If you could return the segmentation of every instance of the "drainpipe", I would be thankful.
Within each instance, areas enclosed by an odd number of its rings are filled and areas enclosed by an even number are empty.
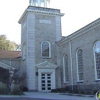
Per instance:
[[[73,92],[73,75],[72,62],[72,48],[71,41],[69,39],[69,44],[70,54],[70,58],[71,70],[71,84],[72,88],[71,88]]]

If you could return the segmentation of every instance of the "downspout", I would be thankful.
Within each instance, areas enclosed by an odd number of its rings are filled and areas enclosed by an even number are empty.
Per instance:
[[[73,90],[73,75],[72,62],[72,48],[71,41],[69,39],[69,44],[70,54],[70,58],[71,70],[71,80],[72,92]]]

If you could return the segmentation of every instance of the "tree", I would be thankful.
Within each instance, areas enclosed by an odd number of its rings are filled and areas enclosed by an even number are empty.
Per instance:
[[[16,43],[9,40],[8,41],[5,35],[0,35],[0,50],[15,50],[15,49],[17,45]]]

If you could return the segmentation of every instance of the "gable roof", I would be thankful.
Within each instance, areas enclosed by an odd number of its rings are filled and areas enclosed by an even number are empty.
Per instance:
[[[62,44],[71,40],[81,35],[86,33],[94,28],[98,26],[100,26],[100,18],[99,18],[94,21],[81,28],[73,33],[67,36],[59,41],[55,42],[59,45],[63,45]]]
[[[0,58],[16,58],[20,57],[20,51],[12,51],[8,50],[10,51],[6,50],[0,50]]]

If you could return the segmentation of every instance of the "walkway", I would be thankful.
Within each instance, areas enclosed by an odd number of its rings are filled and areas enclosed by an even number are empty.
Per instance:
[[[54,93],[50,93],[36,92],[26,92],[24,93],[26,97],[31,98],[41,98],[39,100],[45,99],[50,100],[48,99],[55,100],[96,100],[94,96],[90,97],[92,96],[83,95],[85,96],[73,96],[65,94],[64,96],[64,94]]]

